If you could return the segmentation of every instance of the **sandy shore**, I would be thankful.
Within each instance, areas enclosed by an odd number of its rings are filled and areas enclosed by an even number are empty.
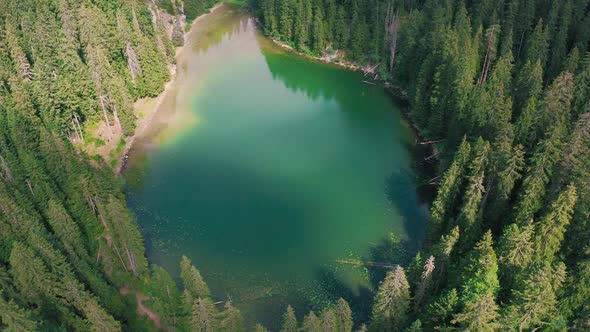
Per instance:
[[[176,78],[177,65],[176,64],[171,67],[170,71],[171,79],[166,84],[162,93],[160,93],[157,97],[154,105],[146,118],[142,120],[138,120],[138,126],[133,136],[127,138],[125,146],[120,156],[116,167],[114,171],[117,175],[121,172],[125,165],[130,151],[138,137],[140,137],[151,124],[153,121],[162,103],[166,97],[173,89]],[[221,2],[210,9],[208,13],[204,13],[193,20],[191,24],[191,29],[184,34],[185,42],[183,46],[176,48],[176,57],[178,60],[178,56],[188,44],[188,37],[195,28],[196,23],[208,15],[214,12],[225,4]],[[136,102],[134,107],[137,108],[138,102]]]

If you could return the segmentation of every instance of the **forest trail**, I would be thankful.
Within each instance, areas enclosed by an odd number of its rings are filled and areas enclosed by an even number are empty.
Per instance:
[[[162,330],[162,326],[160,317],[150,309],[146,307],[143,303],[143,301],[151,299],[150,298],[142,294],[137,291],[130,290],[128,286],[125,286],[119,290],[120,294],[125,295],[129,295],[127,294],[132,293],[136,296],[137,304],[137,311],[140,316],[147,316],[149,320],[153,322],[156,327],[160,330]]]

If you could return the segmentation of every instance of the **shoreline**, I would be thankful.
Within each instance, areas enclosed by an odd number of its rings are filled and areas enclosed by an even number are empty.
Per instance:
[[[390,94],[401,100],[406,104],[409,100],[407,93],[404,89],[387,81],[383,80],[374,72],[378,65],[373,66],[369,65],[363,66],[353,63],[341,61],[336,62],[332,61],[339,56],[339,50],[333,55],[328,55],[321,57],[313,56],[297,50],[289,45],[268,36],[265,36],[276,45],[290,52],[307,59],[337,66],[344,69],[363,72],[372,82],[377,82]],[[177,69],[178,64],[174,64],[170,69],[171,78],[165,85],[164,89],[155,99],[155,103],[146,119],[142,121],[132,136],[128,137],[124,148],[121,153],[117,158],[118,162],[114,170],[114,174],[118,175],[122,172],[126,165],[128,156],[135,142],[152,123],[163,101],[170,91],[173,85],[176,81]],[[176,48],[175,59],[182,52],[187,45],[187,38],[193,31],[197,22],[208,15],[213,13],[224,5],[226,1],[222,1],[209,9],[209,11],[200,15],[191,22],[191,28],[184,33],[184,45]],[[407,121],[418,139],[416,145],[421,144],[418,140],[423,141],[427,139],[424,133],[418,126],[409,107],[405,105],[401,107],[400,112]],[[435,144],[428,144],[431,146],[432,154],[431,159],[440,160],[440,148]],[[256,18],[255,21],[260,28],[260,22]],[[137,99],[136,103],[143,99]]]
[[[363,81],[366,83],[380,85],[391,95],[401,100],[403,103],[400,108],[400,112],[405,119],[409,124],[417,139],[416,145],[424,145],[428,139],[421,128],[417,124],[409,106],[409,97],[406,90],[399,86],[386,81],[375,75],[374,71],[378,65],[373,66],[369,65],[363,66],[354,63],[339,61],[337,62],[331,61],[337,57],[327,55],[322,57],[313,56],[300,51],[287,44],[273,38],[266,36],[276,45],[290,52],[307,59],[337,66],[338,67],[350,70],[363,72],[366,77],[369,73],[371,77],[367,78],[374,82]],[[430,158],[440,161],[440,149],[437,144],[428,144],[431,148],[431,155]],[[339,56],[339,51],[336,51],[335,56]],[[260,22],[257,19],[256,21],[260,27]]]
[[[119,175],[126,166],[129,153],[138,137],[140,137],[148,127],[149,128],[158,112],[163,101],[170,92],[177,78],[177,70],[178,64],[176,63],[170,67],[170,80],[166,83],[162,92],[157,96],[152,98],[155,98],[155,103],[147,117],[147,118],[140,122],[138,127],[132,136],[127,137],[125,146],[121,153],[117,158],[117,165],[114,169],[114,174]],[[184,45],[176,48],[175,51],[175,59],[177,59],[179,54],[182,52],[187,45],[187,38],[193,31],[197,22],[208,15],[213,13],[224,5],[226,2],[220,2],[209,9],[209,11],[200,15],[191,22],[191,28],[184,33]],[[135,100],[134,105],[134,109],[136,109],[138,100],[139,101],[146,98]]]

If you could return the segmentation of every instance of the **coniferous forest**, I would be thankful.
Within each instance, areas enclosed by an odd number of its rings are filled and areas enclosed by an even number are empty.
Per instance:
[[[409,102],[410,118],[432,150],[429,160],[437,165],[435,197],[430,206],[430,219],[422,246],[412,262],[389,269],[375,292],[370,321],[360,321],[343,298],[321,312],[296,313],[291,306],[286,309],[280,331],[590,331],[590,0],[253,0],[248,5],[266,35],[303,53],[357,64]],[[192,21],[215,3],[209,0],[0,0],[0,331],[136,331],[166,329],[185,331],[242,331],[251,329],[231,301],[215,306],[205,280],[187,257],[181,259],[181,289],[164,269],[146,261],[143,241],[132,213],[128,210],[120,181],[108,163],[81,150],[88,126],[102,121],[123,136],[131,136],[135,129],[134,100],[162,93],[175,60],[175,47],[182,45],[182,20]],[[144,296],[150,297],[149,310],[159,317],[158,323],[136,314]],[[254,331],[268,331],[259,324]]]

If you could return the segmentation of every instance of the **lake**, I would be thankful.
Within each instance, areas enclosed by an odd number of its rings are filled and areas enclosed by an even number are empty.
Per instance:
[[[371,293],[386,268],[366,268],[361,262],[391,263],[396,255],[421,238],[426,220],[428,206],[418,197],[412,164],[415,138],[410,127],[401,114],[397,103],[381,86],[366,83],[362,74],[300,57],[277,46],[261,34],[252,18],[239,7],[227,4],[197,22],[188,36],[187,46],[178,54],[177,77],[148,130],[144,131],[131,150],[124,174],[128,204],[134,212],[145,240],[148,260],[165,268],[178,280],[180,255],[186,254],[200,270],[210,287],[215,301],[231,299],[244,315],[249,328],[255,321],[276,328],[288,303],[292,304],[300,317],[311,309],[318,311],[341,296],[350,301],[358,321],[366,319],[370,309]]]

